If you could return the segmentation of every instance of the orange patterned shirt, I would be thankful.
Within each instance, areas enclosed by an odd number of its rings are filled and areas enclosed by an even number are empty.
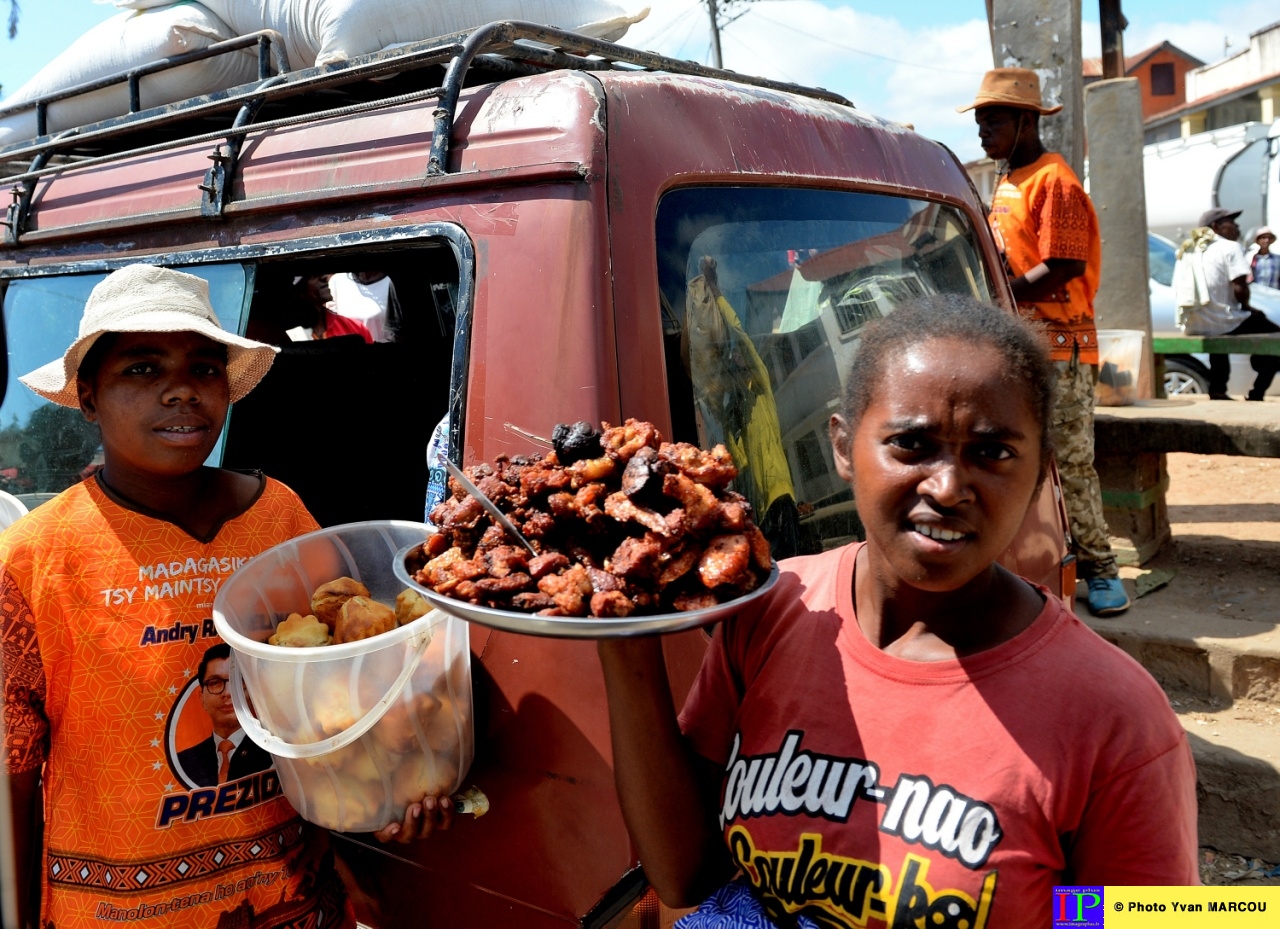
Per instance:
[[[1020,312],[1045,324],[1052,359],[1069,360],[1075,347],[1082,363],[1098,364],[1098,355],[1093,303],[1101,273],[1101,242],[1096,214],[1088,197],[1075,174],[1059,154],[1046,153],[1032,163],[1001,177],[995,190],[989,220],[997,244],[1003,254],[1011,277],[1017,277],[1052,257],[1086,261],[1086,273],[1069,281],[1060,293],[1035,303],[1018,303]]]
[[[242,737],[226,777],[213,760],[211,776],[196,763],[213,734],[213,709],[206,709],[196,676],[205,651],[218,642],[210,612],[217,589],[238,566],[267,548],[317,527],[295,493],[270,478],[248,510],[225,523],[210,542],[200,542],[172,523],[125,508],[91,478],[44,504],[0,536],[0,629],[3,651],[6,762],[12,774],[43,768],[46,819],[42,879],[41,926],[74,929],[120,922],[139,926],[255,929],[354,925],[324,835],[304,825],[282,795],[270,757]]]

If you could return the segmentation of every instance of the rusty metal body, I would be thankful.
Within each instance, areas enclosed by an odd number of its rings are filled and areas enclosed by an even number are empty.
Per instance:
[[[646,418],[671,433],[654,234],[654,216],[663,193],[684,185],[764,185],[881,193],[944,202],[969,219],[988,267],[1000,268],[977,198],[955,157],[939,144],[846,106],[697,76],[645,73],[560,71],[463,90],[452,124],[448,174],[431,175],[433,104],[422,101],[246,135],[225,207],[215,220],[201,209],[212,144],[204,142],[37,179],[21,243],[0,250],[0,286],[5,279],[107,270],[139,259],[183,266],[412,241],[426,229],[452,228],[473,254],[467,320],[454,347],[454,397],[464,463],[540,450],[517,430],[545,436],[559,420]],[[471,778],[492,797],[493,812],[404,852],[412,861],[392,860],[379,851],[355,851],[348,857],[369,894],[364,917],[382,926],[602,926],[640,885],[634,881],[609,894],[635,863],[614,793],[603,682],[592,643],[524,637],[477,627],[471,630],[478,706],[477,757]],[[1057,590],[1064,551],[1062,518],[1050,483],[1006,561],[1018,571]],[[687,691],[705,648],[706,634],[697,630],[669,638],[666,648],[677,698]],[[414,398],[400,398],[405,424],[430,432],[433,422],[416,422]],[[1000,276],[993,275],[1001,302],[1013,305]]]

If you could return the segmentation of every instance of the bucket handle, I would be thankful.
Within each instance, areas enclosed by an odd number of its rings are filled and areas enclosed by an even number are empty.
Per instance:
[[[264,728],[248,706],[242,679],[233,650],[229,670],[229,686],[232,691],[232,701],[238,719],[247,736],[258,746],[273,755],[289,759],[312,758],[340,750],[357,741],[381,719],[399,696],[419,665],[422,656],[432,640],[432,627],[428,626],[418,636],[416,642],[410,637],[414,649],[411,659],[406,661],[401,673],[381,699],[370,708],[363,717],[337,735],[318,742],[299,744],[285,741]]]

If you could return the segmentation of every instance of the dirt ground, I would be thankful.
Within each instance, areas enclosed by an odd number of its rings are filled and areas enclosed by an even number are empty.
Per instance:
[[[1168,458],[1170,485],[1167,496],[1173,542],[1142,570],[1161,568],[1177,571],[1177,578],[1157,593],[1172,612],[1215,610],[1228,618],[1280,625],[1280,459],[1170,454]],[[1142,572],[1125,568],[1126,578]]]
[[[1156,568],[1177,572],[1168,585],[1152,593],[1171,614],[1216,612],[1226,617],[1280,626],[1280,459],[1170,454],[1168,458],[1170,485],[1167,496],[1173,540],[1153,561],[1140,569],[1122,568],[1126,580]],[[1201,850],[1201,878],[1205,884],[1280,884],[1280,870],[1275,862],[1247,859],[1206,848]],[[1230,707],[1212,706],[1174,697],[1174,710],[1197,725],[1212,726],[1223,714],[1273,729],[1280,741],[1280,706],[1238,700]]]

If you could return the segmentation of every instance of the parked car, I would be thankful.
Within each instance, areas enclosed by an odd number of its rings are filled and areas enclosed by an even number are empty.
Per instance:
[[[50,406],[15,379],[60,354],[74,338],[87,293],[108,272],[137,261],[160,263],[203,276],[226,328],[283,345],[271,373],[232,412],[215,464],[260,469],[292,486],[323,525],[379,518],[423,519],[432,428],[447,415],[451,456],[459,465],[542,451],[557,422],[648,419],[672,440],[735,445],[745,473],[764,472],[763,454],[741,439],[746,427],[773,428],[789,479],[792,551],[820,551],[862,534],[850,490],[836,474],[826,426],[863,326],[912,295],[952,291],[1014,307],[982,207],[960,163],[945,147],[824,92],[722,72],[551,30],[506,23],[485,27],[469,37],[434,40],[295,73],[0,151],[0,189],[17,191],[0,232],[0,302],[10,370],[0,410],[0,473],[24,493],[55,493],[75,482],[94,459],[99,441],[76,411]],[[534,929],[615,926],[645,887],[615,795],[604,686],[594,642],[524,636],[472,626],[476,757],[469,776],[493,802],[486,817],[395,853],[338,843],[363,890],[358,917],[370,927],[437,925]],[[396,289],[400,314],[395,340],[370,344],[355,336],[289,343],[289,287],[311,275],[385,273]],[[1003,564],[1057,593],[1075,591],[1056,479],[1048,481]],[[685,290],[709,257],[741,327],[727,353],[691,323]],[[664,642],[677,700],[684,699],[710,639],[694,629]],[[772,390],[777,417],[751,424],[752,388]],[[739,486],[768,521],[769,502],[748,479]]]
[[[1153,331],[1176,331],[1176,308],[1172,285],[1172,278],[1176,252],[1176,245],[1165,237],[1148,232],[1151,322]],[[1165,396],[1208,394],[1209,358],[1208,354],[1165,355]],[[1255,375],[1247,355],[1232,354],[1228,394],[1242,396],[1251,389]],[[1253,283],[1250,288],[1250,303],[1255,308],[1263,311],[1274,321],[1280,324],[1280,290]],[[1280,395],[1280,377],[1268,389],[1268,395]]]

